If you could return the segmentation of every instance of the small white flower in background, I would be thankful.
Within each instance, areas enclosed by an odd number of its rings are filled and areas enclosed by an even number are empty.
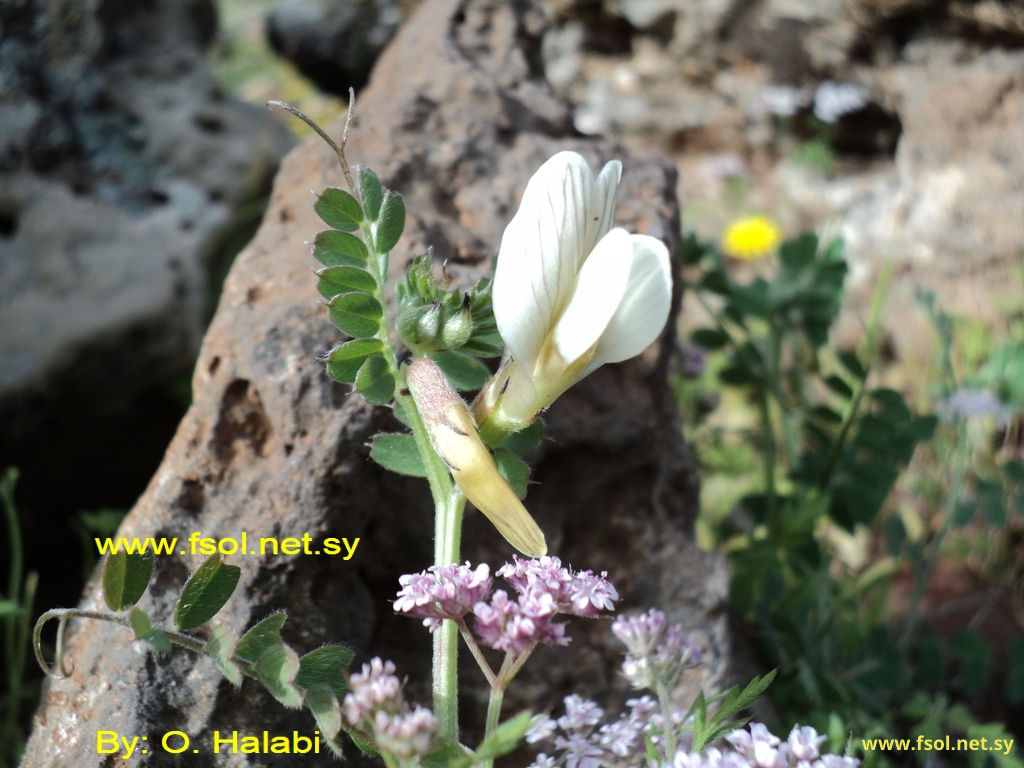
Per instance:
[[[702,180],[707,183],[713,182],[721,179],[742,177],[747,175],[748,171],[746,164],[740,156],[733,152],[726,152],[713,155],[702,163],[699,168],[698,173]]]
[[[757,106],[771,114],[781,117],[790,117],[794,115],[807,104],[808,100],[801,90],[789,85],[769,85],[762,88],[760,92]]]
[[[584,159],[575,152],[560,152],[543,164],[527,185],[519,210],[504,232],[497,263],[493,291],[494,315],[511,360],[480,395],[473,408],[480,422],[492,421],[498,432],[513,432],[531,423],[538,411],[550,405],[561,393],[602,364],[622,361],[639,354],[658,337],[668,318],[673,284],[667,248],[660,240],[613,227],[615,196],[621,173],[621,162],[609,161],[596,178]]]
[[[853,83],[839,83],[832,81],[824,81],[817,87],[814,98],[814,116],[826,123],[834,123],[845,114],[856,111],[866,105],[869,101],[867,92],[860,86]]]

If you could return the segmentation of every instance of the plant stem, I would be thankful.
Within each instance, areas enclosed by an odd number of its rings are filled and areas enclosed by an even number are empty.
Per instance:
[[[15,468],[8,468],[0,480],[0,501],[4,509],[9,539],[9,556],[10,566],[6,598],[22,606],[22,615],[10,615],[4,622],[5,645],[4,649],[7,672],[7,700],[3,730],[5,737],[20,742],[18,731],[24,648],[33,597],[35,582],[25,586],[26,595],[22,595],[23,552],[20,525],[14,499],[14,489],[19,473]]]
[[[70,608],[64,609],[52,609],[42,614],[36,622],[33,632],[33,647],[38,664],[46,675],[60,679],[71,674],[72,670],[66,670],[64,664],[64,634],[67,621],[72,618],[85,618],[113,623],[132,630],[130,619],[115,614]],[[205,653],[206,641],[168,628],[156,627],[173,644],[195,653]],[[52,666],[47,663],[42,653],[41,636],[44,627],[51,619],[58,619],[59,623],[54,662]],[[260,680],[253,663],[231,655],[230,660],[236,664],[244,675],[255,680]]]
[[[447,618],[433,634],[433,702],[442,737],[453,743],[458,743],[458,699],[457,662],[459,629],[454,621]],[[445,565],[456,563],[459,557],[462,521],[465,498],[459,489],[453,484],[447,500],[435,498],[435,565]]]
[[[383,344],[385,357],[396,379],[397,390],[395,398],[407,414],[413,436],[422,459],[435,507],[434,565],[447,565],[457,563],[460,555],[461,532],[465,498],[458,486],[453,483],[447,467],[433,449],[428,432],[413,398],[404,391],[405,377],[399,367],[391,342],[387,325],[382,322],[376,336]],[[458,702],[457,661],[459,628],[450,620],[445,620],[433,634],[432,685],[434,714],[438,717],[441,737],[453,743],[458,743]],[[377,284],[374,296],[384,305],[383,287],[386,280],[386,256],[377,253],[371,226],[365,222],[362,226],[363,238],[369,253],[369,267]]]
[[[432,448],[426,428],[412,397],[399,395],[398,400],[406,410],[415,440],[426,469],[428,482],[435,502],[435,542],[434,565],[445,565],[457,563],[460,555],[461,532],[465,498],[460,489],[452,482],[447,468]],[[458,710],[457,661],[459,628],[452,620],[445,620],[433,634],[433,667],[432,684],[434,713],[438,718],[442,737],[454,743],[458,743]]]
[[[658,679],[656,682],[656,691],[662,712],[663,724],[663,734],[665,745],[665,750],[664,757],[666,761],[671,761],[675,755],[677,746],[677,736],[672,718],[672,708],[669,694],[662,680]]]
[[[797,459],[797,449],[796,440],[790,416],[790,408],[785,400],[781,366],[783,347],[783,327],[781,317],[778,322],[773,322],[770,330],[769,349],[770,353],[769,362],[770,367],[769,374],[770,390],[774,395],[778,403],[783,442],[787,466],[793,467]]]
[[[497,683],[498,679],[483,656],[466,623],[464,618],[460,618],[456,623],[473,656],[488,682],[488,685],[493,686]]]
[[[781,393],[781,323],[772,322],[769,337],[769,355],[768,388],[761,392],[761,411],[764,433],[765,467],[766,492],[768,499],[768,517],[769,523],[775,531],[780,531],[781,527],[777,518],[778,499],[775,479],[777,458],[775,434],[769,397],[769,393],[774,391],[780,410],[784,411],[786,406]]]
[[[842,455],[849,433],[857,419],[861,403],[866,392],[869,369],[865,369],[865,376],[859,380],[855,394],[847,414],[829,454],[825,469],[821,476],[819,484],[820,489],[826,489]]]
[[[489,736],[495,731],[499,724],[501,711],[505,689],[503,685],[499,684],[492,687],[489,698],[485,730],[485,738]]]
[[[763,436],[765,493],[767,500],[767,518],[773,530],[777,529],[776,525],[777,495],[775,481],[775,467],[776,463],[775,444],[768,393],[762,390],[758,394]]]
[[[485,729],[485,740],[492,735],[499,725],[500,717],[504,694],[510,678],[509,673],[514,666],[515,658],[511,652],[507,652],[496,679],[492,684],[489,697]],[[494,759],[480,760],[480,768],[492,768]]]
[[[538,642],[535,642],[517,657],[511,665],[506,668],[503,666],[502,671],[499,678],[506,688],[517,674],[528,659],[537,646]]]
[[[943,541],[950,527],[952,518],[962,494],[967,472],[967,465],[969,450],[969,443],[966,423],[961,420],[958,430],[958,442],[950,492],[948,496],[943,522],[930,543],[921,569],[916,576],[916,581],[904,628],[899,645],[904,651],[908,648],[913,638],[913,634],[920,616],[921,608],[928,584],[932,568],[940,553]]]

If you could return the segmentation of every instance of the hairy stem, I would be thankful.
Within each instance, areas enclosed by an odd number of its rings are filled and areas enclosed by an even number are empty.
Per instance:
[[[509,672],[514,665],[515,657],[511,652],[507,652],[496,679],[492,684],[488,702],[485,730],[485,740],[492,735],[499,725],[501,710],[505,691],[507,687],[509,678]],[[480,768],[492,768],[494,759],[480,760]]]
[[[492,687],[489,697],[485,730],[485,739],[491,735],[495,731],[499,724],[505,689],[505,687],[499,684]],[[491,760],[487,765],[494,764]]]
[[[382,323],[376,335],[383,345],[385,357],[396,378],[397,385],[396,400],[407,414],[413,436],[424,465],[435,508],[435,540],[434,565],[445,565],[457,563],[460,555],[462,520],[466,498],[451,478],[448,468],[433,449],[427,430],[415,402],[405,388],[405,376],[399,367],[386,324]],[[459,628],[450,620],[445,620],[433,634],[432,685],[434,714],[438,717],[441,736],[452,743],[458,743],[458,704],[457,661]],[[376,250],[374,233],[370,224],[364,223],[361,229],[370,257],[369,266],[377,284],[375,296],[384,307],[383,288],[387,278],[387,257]]]
[[[70,608],[46,610],[38,619],[33,630],[33,646],[37,662],[44,673],[49,676],[58,679],[68,676],[74,671],[66,667],[67,658],[64,651],[64,638],[67,622],[72,618],[85,618],[113,623],[133,631],[129,618],[108,613]],[[172,644],[196,653],[204,654],[206,645],[205,641],[171,629],[154,627],[163,633]],[[43,655],[41,637],[44,626],[52,619],[59,620],[54,659],[52,666],[48,663]],[[254,665],[245,660],[233,656],[229,659],[238,666],[241,672],[252,679],[259,680]]]
[[[433,636],[433,677],[432,684],[435,713],[439,721],[441,735],[453,743],[458,743],[458,697],[457,664],[459,627],[451,620],[444,620]],[[435,565],[446,565],[456,563],[459,557],[462,521],[465,499],[458,487],[451,483],[451,491],[447,499],[435,499]]]

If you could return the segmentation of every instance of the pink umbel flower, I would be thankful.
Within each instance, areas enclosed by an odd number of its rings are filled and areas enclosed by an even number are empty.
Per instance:
[[[813,761],[819,757],[819,748],[821,743],[826,740],[826,736],[817,734],[813,727],[795,725],[791,731],[787,740],[790,751],[797,761]]]
[[[519,655],[539,643],[550,645],[567,645],[571,639],[565,634],[566,624],[553,620],[559,614],[595,617],[603,610],[611,610],[619,595],[604,573],[599,577],[590,571],[576,572],[562,566],[559,558],[546,556],[535,560],[524,560],[517,557],[497,571],[519,594],[514,602],[504,590],[496,591],[490,603],[482,601],[474,606],[475,630],[483,645]]]
[[[490,603],[481,602],[474,606],[473,613],[476,618],[475,627],[476,634],[483,645],[517,655],[521,654],[537,643],[552,645],[566,645],[570,641],[564,634],[564,625],[551,621],[556,614],[551,596],[519,596],[518,601],[512,601],[504,590],[497,590]]]
[[[425,572],[400,576],[399,582],[402,587],[394,603],[395,612],[424,619],[424,624],[433,632],[441,623],[442,619],[460,619],[468,613],[476,603],[486,600],[491,596],[492,584],[488,565],[482,564],[473,569],[468,562],[464,565],[432,566]]]
[[[358,725],[365,717],[379,710],[396,711],[400,707],[401,683],[395,675],[395,665],[390,661],[384,661],[376,657],[368,664],[363,664],[362,672],[350,676],[350,692],[345,696],[344,703],[345,717],[351,725]]]
[[[683,730],[685,710],[672,712],[672,727],[676,728],[681,747],[669,759],[649,762],[647,758],[647,744],[661,745],[664,725],[657,702],[648,696],[628,701],[630,710],[612,722],[597,726],[602,714],[597,705],[575,696],[565,698],[566,714],[558,719],[539,718],[526,739],[531,743],[552,739],[555,749],[552,753],[539,755],[532,768],[577,768],[599,765],[609,768],[859,768],[860,761],[840,755],[819,755],[819,745],[826,739],[812,728],[796,726],[783,743],[762,724],[752,722],[748,729],[737,729],[725,736],[732,748],[710,747],[700,753],[691,752],[692,736]]]
[[[537,594],[550,594],[558,613],[589,617],[599,616],[601,610],[614,610],[613,601],[620,599],[617,591],[607,579],[607,573],[603,571],[599,577],[589,570],[576,572],[562,566],[559,558],[547,556],[527,561],[514,555],[514,562],[499,569],[496,574],[502,577],[522,595]]]
[[[409,759],[415,756],[429,753],[433,747],[438,728],[438,721],[431,711],[417,705],[412,712],[390,715],[382,711],[377,712],[374,719],[374,729],[377,745],[382,749],[402,758]]]
[[[599,576],[588,570],[576,572],[562,565],[558,558],[545,556],[538,559],[522,559],[515,555],[513,563],[508,563],[497,571],[515,590],[515,599],[502,589],[492,593],[492,582],[486,564],[473,568],[468,562],[464,565],[434,566],[421,573],[405,575],[400,578],[401,589],[394,604],[395,612],[424,619],[424,624],[433,632],[444,619],[461,620],[470,610],[474,614],[476,634],[484,646],[520,655],[537,644],[566,645],[571,640],[565,633],[566,624],[553,620],[560,614],[597,618],[604,611],[613,610],[618,593],[603,571]]]

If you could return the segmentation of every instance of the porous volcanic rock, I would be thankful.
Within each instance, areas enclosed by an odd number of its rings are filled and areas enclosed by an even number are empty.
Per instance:
[[[366,442],[376,431],[398,426],[387,410],[372,408],[326,377],[317,357],[340,340],[317,297],[307,241],[322,227],[312,209],[310,191],[343,182],[330,149],[314,140],[287,156],[275,184],[269,211],[255,239],[236,260],[192,378],[195,399],[152,482],[121,528],[120,536],[186,536],[200,529],[207,536],[338,536],[362,540],[352,561],[326,556],[232,557],[242,570],[240,585],[218,619],[241,630],[274,609],[288,610],[284,639],[302,654],[328,641],[352,643],[359,662],[374,654],[395,660],[411,700],[429,703],[429,634],[415,621],[391,615],[399,574],[424,569],[432,558],[432,511],[424,481],[388,474],[368,460]],[[560,149],[577,149],[595,165],[617,156],[625,161],[618,217],[623,226],[663,238],[677,257],[680,226],[673,167],[662,159],[633,157],[607,142],[574,135],[566,107],[552,96],[540,70],[539,42],[544,20],[531,6],[498,0],[428,0],[381,58],[360,102],[349,146],[350,160],[377,170],[387,186],[403,194],[409,214],[403,239],[392,254],[392,282],[412,257],[430,246],[454,278],[467,283],[485,274],[529,177],[541,162]],[[550,440],[533,456],[537,474],[526,502],[546,533],[552,552],[578,568],[606,570],[621,592],[623,610],[659,606],[701,636],[709,651],[702,684],[717,685],[727,673],[730,643],[723,610],[728,585],[722,558],[701,552],[690,538],[699,497],[695,467],[681,434],[665,370],[675,340],[672,320],[661,341],[639,359],[599,370],[557,402],[547,416]],[[97,728],[154,737],[174,728],[188,733],[198,754],[138,756],[138,765],[193,766],[294,765],[294,756],[212,754],[213,730],[281,734],[313,731],[308,713],[286,711],[249,680],[238,691],[222,680],[209,660],[181,652],[159,659],[146,649],[134,652],[127,631],[106,623],[75,621],[70,642],[75,674],[46,684],[23,767],[108,765],[94,748]],[[572,690],[620,703],[628,694],[607,622],[572,622],[572,645],[539,652],[513,687],[505,711],[544,706]],[[154,584],[140,604],[159,623],[169,622],[177,592],[200,558],[188,555],[157,558]],[[512,552],[481,516],[470,512],[465,529],[463,557],[499,566]],[[482,725],[486,693],[468,655],[463,653],[462,703],[470,744]],[[101,607],[101,589],[95,576],[82,599],[82,607]],[[332,765],[329,756],[303,755],[302,765]]]

